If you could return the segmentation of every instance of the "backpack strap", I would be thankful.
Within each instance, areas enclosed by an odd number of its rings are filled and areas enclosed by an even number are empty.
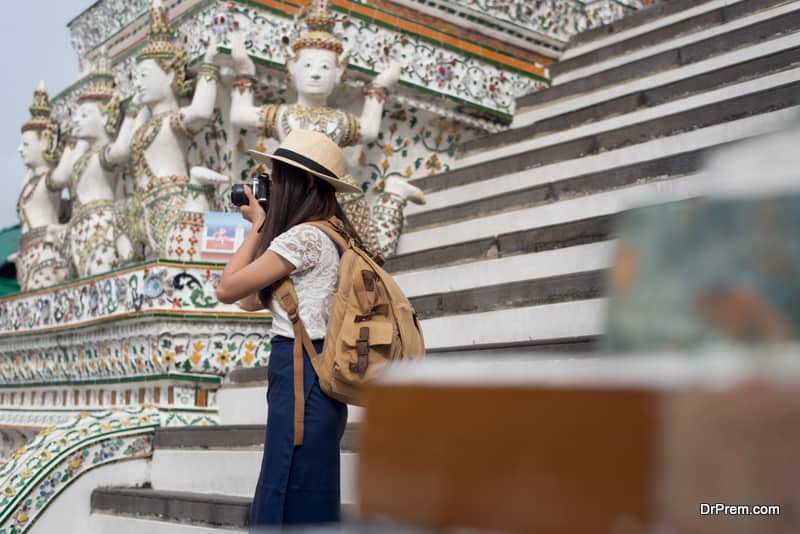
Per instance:
[[[306,223],[315,226],[321,230],[343,251],[355,244],[353,239],[345,233],[343,225],[336,216],[331,218],[323,221],[310,221]]]
[[[304,346],[312,362],[318,355],[298,312],[298,299],[291,279],[287,276],[275,285],[273,291],[273,296],[279,299],[282,306],[286,311],[292,323],[294,332],[293,355],[294,420],[294,446],[302,445],[304,440],[304,414],[305,404],[303,379],[304,371],[304,366],[302,350]]]

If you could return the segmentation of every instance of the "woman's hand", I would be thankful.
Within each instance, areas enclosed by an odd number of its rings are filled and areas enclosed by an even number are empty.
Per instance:
[[[244,188],[249,204],[240,207],[240,211],[244,219],[250,222],[254,229],[258,230],[263,224],[267,215],[264,210],[252,193],[251,187],[246,185]]]

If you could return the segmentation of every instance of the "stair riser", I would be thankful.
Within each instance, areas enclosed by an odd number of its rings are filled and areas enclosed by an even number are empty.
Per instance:
[[[639,206],[685,199],[698,195],[698,182],[695,174],[674,179],[652,182],[616,190],[554,203],[477,218],[403,235],[398,246],[398,254],[408,254],[463,243],[470,238],[474,240],[490,238],[494,236],[567,223],[582,219],[615,214]]]
[[[696,16],[623,41],[575,57],[560,61],[548,67],[552,77],[556,78],[567,72],[595,64],[657,43],[668,42],[680,36],[717,25],[723,24],[768,8],[784,4],[788,0],[750,0],[701,14]]]
[[[725,85],[754,78],[787,69],[800,63],[800,47],[793,48],[682,80],[645,90],[635,92],[594,105],[540,120],[532,124],[468,142],[459,147],[459,153],[462,158],[479,151],[528,140],[534,137],[578,127],[585,124],[659,105],[706,91],[717,89]]]
[[[263,421],[257,425],[213,426],[198,426],[161,428],[156,431],[154,443],[155,449],[186,450],[190,449],[195,450],[253,448],[262,449],[264,444],[266,428]],[[339,447],[344,451],[356,451],[358,444],[358,435],[360,423],[348,421]]]
[[[800,26],[800,11],[792,11],[737,29],[725,32],[724,27],[720,27],[720,34],[683,46],[653,53],[645,57],[592,73],[583,73],[585,69],[573,71],[566,76],[576,76],[572,80],[564,78],[546,91],[540,91],[518,101],[518,107],[539,105],[572,96],[597,90],[604,87],[636,79],[652,73],[666,70],[697,62],[725,52],[745,47],[782,34],[796,31]],[[604,68],[598,64],[593,70]]]
[[[694,151],[627,166],[620,167],[535,186],[527,189],[518,190],[464,204],[457,204],[450,207],[408,216],[404,231],[411,232],[444,223],[449,223],[511,210],[607,191],[652,179],[695,173],[703,164],[704,151]]]
[[[225,385],[217,391],[220,420],[220,425],[264,425],[267,417],[266,390],[266,379],[261,383],[245,386]],[[363,413],[361,408],[350,405],[348,409],[348,422],[360,422]]]
[[[143,491],[136,494],[119,494],[111,490],[100,489],[93,492],[91,498],[91,509],[93,514],[109,514],[168,519],[173,522],[198,523],[204,526],[220,526],[244,528],[247,523],[249,504],[243,500],[228,499],[223,503],[209,501],[199,495],[192,499],[178,498],[166,498],[156,495],[149,495]]]
[[[407,205],[405,212],[407,217],[414,217],[420,214],[451,208],[466,203],[479,202],[483,199],[568,180],[581,176],[596,175],[650,162],[654,164],[659,160],[708,149],[762,134],[773,132],[782,124],[794,123],[800,110],[796,107],[770,113],[758,115],[733,122],[685,132],[612,151],[582,157],[524,170],[519,172],[472,182],[445,190],[432,192],[426,195],[427,203],[421,206]],[[518,145],[503,148],[501,155],[505,156],[525,152]]]
[[[422,328],[425,334],[426,349],[433,352],[530,345],[583,340],[599,336],[605,331],[605,316],[606,302],[604,298],[591,300],[575,301],[554,304],[434,318],[422,321]]]
[[[800,104],[800,81],[780,86],[662,117],[652,121],[647,121],[560,143],[496,159],[487,160],[483,163],[416,180],[415,184],[426,191],[436,191],[508,174],[561,161],[612,150],[681,132],[701,128]]]
[[[415,310],[422,319],[468,313],[481,312],[555,303],[598,298],[603,295],[606,275],[603,270],[563,275],[541,279],[520,281],[499,285],[419,297],[410,299]]]
[[[616,242],[612,240],[528,254],[516,254],[489,260],[468,262],[450,266],[412,271],[396,274],[395,279],[408,297],[413,298],[443,293],[470,290],[526,280],[542,279],[566,274],[581,273],[596,270],[604,270],[610,265],[617,246]]]
[[[160,449],[155,451],[152,463],[152,489],[159,491],[192,492],[196,493],[226,495],[248,498],[253,496],[260,471],[263,451],[259,448],[251,450],[238,450]],[[341,482],[341,495],[342,503],[349,504],[355,503],[355,490],[357,459],[357,454],[353,452],[342,452],[340,456]]]
[[[162,521],[118,515],[111,515],[103,513],[93,513],[90,518],[91,534],[206,534],[243,534],[248,531],[244,528],[236,529],[183,524],[166,521]]]
[[[610,24],[603,25],[577,34],[571,38],[565,59],[571,57],[576,57],[585,53],[596,47],[607,46],[607,40],[625,40],[636,35],[627,36],[630,31],[638,31],[644,27],[655,26],[651,31],[698,15],[737,0],[672,0],[659,3],[633,13]]]
[[[498,236],[440,248],[396,256],[387,261],[386,266],[389,271],[394,273],[435,267],[469,261],[550,250],[558,248],[597,242],[609,239],[613,225],[613,216],[603,216],[504,234]]]

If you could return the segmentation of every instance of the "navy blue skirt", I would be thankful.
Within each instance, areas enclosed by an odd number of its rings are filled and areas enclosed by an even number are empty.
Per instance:
[[[305,403],[304,444],[297,447],[293,446],[294,438],[293,339],[282,336],[274,336],[271,341],[271,352],[269,361],[267,398],[268,408],[265,444],[260,474],[250,514],[250,528],[255,529],[265,526],[322,524],[337,522],[340,516],[340,442],[347,421],[347,405],[325,395],[320,389],[317,377],[307,353],[303,350]],[[312,342],[319,353],[323,350],[323,340]]]

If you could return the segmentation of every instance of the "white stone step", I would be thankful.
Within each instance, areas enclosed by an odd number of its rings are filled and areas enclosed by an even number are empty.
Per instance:
[[[582,45],[568,48],[561,57],[562,60],[570,59],[619,42],[635,37],[720,8],[742,2],[744,0],[715,0],[710,2],[706,2],[690,9],[654,20],[633,28],[613,34],[607,37],[593,40]]]
[[[90,520],[89,529],[83,532],[90,534],[212,534],[234,533],[239,534],[246,533],[247,529],[235,529],[187,524],[169,521],[165,521],[99,513],[92,513]],[[49,533],[59,532],[68,533],[63,529]]]
[[[546,102],[540,105],[523,108],[515,114],[511,127],[518,128],[552,117],[587,107],[622,96],[687,79],[723,68],[800,46],[800,33],[794,33],[741,49],[736,50],[678,68],[650,75],[624,83],[603,88],[590,93],[577,95],[553,102]]]
[[[426,194],[426,205],[409,204],[406,208],[407,215],[426,212],[539,185],[556,182],[577,176],[625,166],[711,147],[745,138],[772,132],[796,119],[800,112],[800,107],[794,107],[770,113],[757,115],[731,122],[653,140],[619,149],[538,167],[486,180],[479,181]],[[502,148],[487,155],[486,159],[505,156],[519,151],[515,145]]]
[[[624,127],[654,121],[667,116],[759,92],[800,80],[800,67],[789,70],[727,86],[663,104],[658,106],[648,107],[632,112],[546,135],[479,153],[459,159],[456,168],[461,168],[505,155],[533,150],[538,149]]]
[[[611,214],[644,205],[688,198],[692,196],[695,190],[691,183],[695,176],[687,176],[678,178],[628,187],[612,191],[534,207],[510,211],[409,233],[404,233],[401,237],[398,248],[398,254],[404,254],[441,247],[511,232],[543,227],[593,217]]]
[[[444,292],[458,291],[519,281],[550,277],[567,274],[605,269],[610,265],[615,246],[615,241],[606,241],[534,253],[480,261],[451,266],[410,271],[393,274],[395,279],[408,297],[413,297]]]
[[[240,385],[225,384],[218,390],[217,397],[221,425],[261,425],[265,424],[267,416],[266,391],[266,382],[252,385]],[[358,422],[362,420],[364,410],[359,406],[348,405],[348,422]]]
[[[157,448],[154,452],[152,463],[151,483],[154,490],[199,493],[246,497],[253,496],[260,471],[263,452],[261,447],[246,449],[221,449],[217,450],[193,449],[169,449]],[[341,497],[343,505],[355,503],[355,490],[357,459],[357,453],[343,451],[340,456],[341,466]]]
[[[439,317],[421,321],[427,349],[437,351],[474,348],[496,345],[507,345],[558,340],[601,335],[605,329],[606,299],[584,300],[467,314]]]
[[[800,2],[792,2],[787,4],[750,15],[710,28],[648,47],[604,61],[598,62],[590,66],[569,71],[553,79],[552,84],[557,85],[589,76],[669,50],[700,41],[763,21],[784,15],[800,9]]]

